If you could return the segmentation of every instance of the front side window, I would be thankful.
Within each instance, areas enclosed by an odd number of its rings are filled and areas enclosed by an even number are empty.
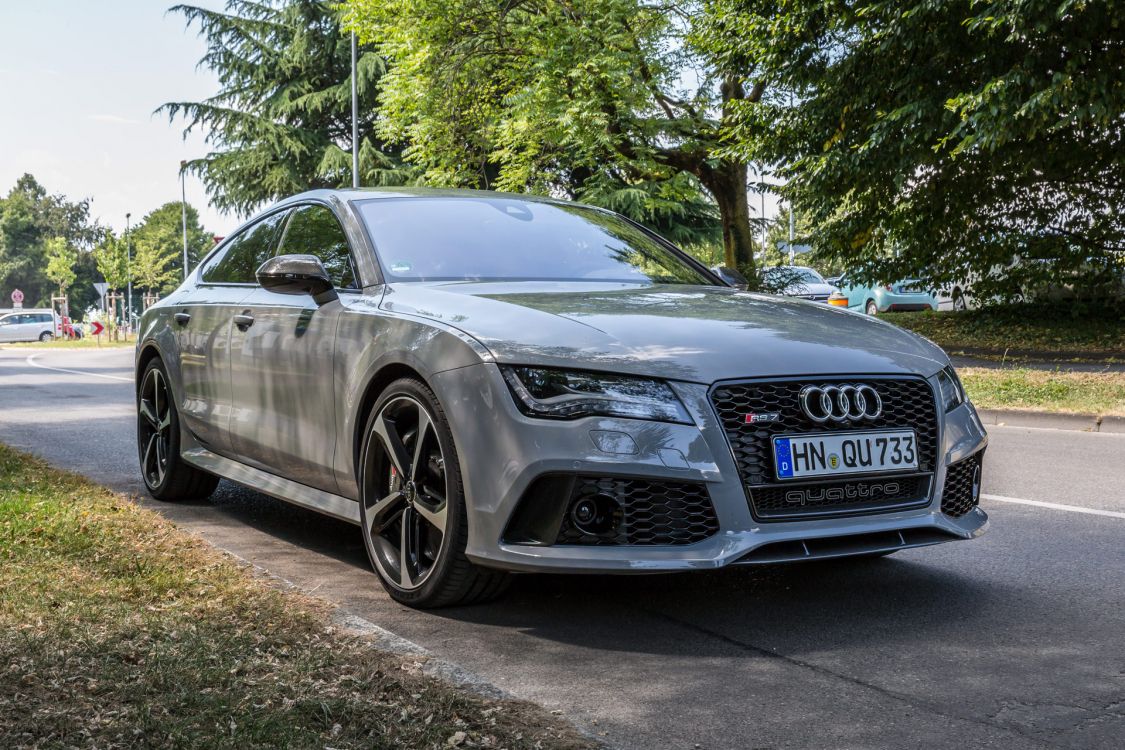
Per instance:
[[[337,289],[358,289],[356,275],[349,244],[343,230],[331,210],[323,206],[312,205],[298,208],[293,212],[285,230],[278,254],[310,254],[319,258]]]
[[[532,280],[714,285],[714,281],[647,232],[616,215],[579,205],[548,203],[498,198],[441,197],[437,198],[387,198],[368,200],[358,205],[387,277],[393,281],[472,280]]]
[[[230,240],[226,249],[209,262],[202,272],[202,281],[209,283],[256,283],[256,272],[259,266],[273,255],[278,231],[287,212],[281,211],[266,217],[238,234]]]

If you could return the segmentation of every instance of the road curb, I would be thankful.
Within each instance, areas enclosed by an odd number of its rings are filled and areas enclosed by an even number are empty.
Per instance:
[[[1121,434],[1125,434],[1125,418],[1121,417],[1070,413],[1061,413],[992,409],[978,409],[978,414],[985,425],[1022,427]]]
[[[341,608],[334,611],[329,618],[331,623],[354,636],[360,637],[375,648],[400,656],[409,656],[420,660],[422,673],[488,699],[522,700],[455,663],[436,656],[424,647],[353,613]],[[314,593],[260,565],[204,538],[205,543],[253,570],[255,574],[265,579],[277,587],[309,596],[315,596]],[[573,722],[569,722],[580,732],[587,734]]]

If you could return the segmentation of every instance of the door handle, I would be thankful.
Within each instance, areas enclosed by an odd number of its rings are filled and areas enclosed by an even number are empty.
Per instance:
[[[234,322],[235,326],[244,331],[252,325],[254,321],[254,316],[247,311],[245,312],[234,316]]]
[[[191,314],[184,312],[178,312],[173,315],[174,320],[178,325],[182,326],[186,325],[190,322],[191,318]]]

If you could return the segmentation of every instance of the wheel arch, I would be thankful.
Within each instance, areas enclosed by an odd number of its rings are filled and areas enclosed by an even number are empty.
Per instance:
[[[372,410],[379,397],[392,382],[407,377],[416,379],[428,386],[428,381],[417,366],[403,358],[382,363],[370,376],[362,391],[362,395],[358,402],[351,437],[351,448],[352,470],[358,486],[359,480],[358,475],[364,432]]]
[[[141,377],[145,369],[153,359],[161,359],[163,362],[163,356],[155,342],[151,341],[145,343],[137,354],[134,378],[135,386],[135,390],[140,387],[140,383]]]

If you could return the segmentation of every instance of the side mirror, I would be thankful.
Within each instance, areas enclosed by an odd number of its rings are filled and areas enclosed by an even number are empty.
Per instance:
[[[299,254],[292,254],[273,257],[264,262],[257,270],[256,277],[262,287],[278,293],[299,295],[304,294],[311,295],[318,306],[339,298],[332,282],[319,259],[313,255]]]
[[[748,281],[745,276],[735,269],[724,266],[711,267],[711,271],[729,286],[745,291],[748,287]]]

